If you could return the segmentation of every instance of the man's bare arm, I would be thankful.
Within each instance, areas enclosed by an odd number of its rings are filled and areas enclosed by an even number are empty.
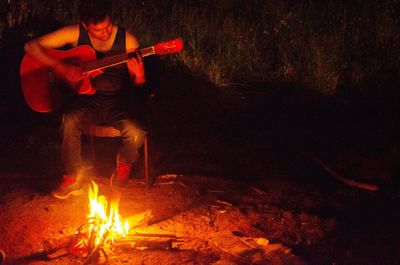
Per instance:
[[[131,59],[127,61],[127,65],[129,73],[134,84],[138,86],[142,85],[146,82],[144,66],[143,65],[142,59],[140,55],[138,55],[138,58],[131,58]],[[129,52],[135,51],[139,48],[139,44],[137,40],[133,35],[128,32],[126,32],[126,51]]]
[[[28,42],[24,45],[25,52],[40,61],[44,64],[53,67],[60,63],[57,59],[53,58],[45,53],[43,49],[50,48],[59,48],[65,45],[70,44],[76,46],[79,35],[79,25],[70,25],[72,26],[67,26],[50,33],[44,35]]]
[[[66,79],[71,82],[79,81],[82,77],[82,69],[79,67],[67,65],[58,59],[48,55],[45,51],[46,48],[59,48],[65,45],[69,44],[76,47],[79,36],[79,25],[70,25],[72,26],[67,26],[45,35],[44,35],[26,43],[24,47],[26,53],[33,57],[44,64],[52,68],[57,75]]]

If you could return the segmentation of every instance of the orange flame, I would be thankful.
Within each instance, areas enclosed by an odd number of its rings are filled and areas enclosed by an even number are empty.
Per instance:
[[[105,243],[109,240],[113,240],[119,237],[124,237],[128,234],[129,230],[129,224],[127,221],[123,223],[119,214],[119,196],[115,196],[111,201],[109,207],[107,199],[102,195],[99,196],[98,191],[98,187],[96,183],[92,181],[92,184],[89,189],[89,211],[88,218],[89,222],[88,235],[94,235],[93,242],[94,246]]]

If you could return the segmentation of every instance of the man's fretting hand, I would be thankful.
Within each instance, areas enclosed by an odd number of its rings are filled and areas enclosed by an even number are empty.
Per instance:
[[[131,77],[135,78],[134,79],[134,83],[137,85],[139,85],[145,83],[145,72],[143,64],[142,57],[140,54],[141,53],[134,53],[136,54],[128,59],[127,64],[128,70],[130,73]]]

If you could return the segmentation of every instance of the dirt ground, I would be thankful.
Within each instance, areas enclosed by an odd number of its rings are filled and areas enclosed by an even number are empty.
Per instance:
[[[121,216],[125,218],[151,210],[153,215],[148,224],[134,230],[139,233],[173,235],[179,238],[168,248],[158,246],[142,250],[131,247],[121,247],[109,245],[105,248],[109,264],[293,264],[398,264],[400,257],[398,251],[400,244],[397,225],[400,218],[398,211],[399,193],[385,191],[371,192],[350,187],[322,173],[318,168],[303,162],[301,166],[297,163],[299,157],[285,153],[284,160],[277,155],[273,158],[249,152],[246,162],[250,173],[263,171],[270,172],[263,178],[250,176],[239,179],[226,176],[214,176],[183,174],[178,171],[194,171],[193,164],[207,168],[216,167],[215,163],[194,157],[187,157],[191,163],[179,158],[177,154],[159,160],[158,168],[163,173],[151,171],[155,179],[153,186],[147,191],[139,172],[133,176],[123,191],[120,207]],[[87,194],[65,200],[54,199],[48,192],[55,186],[54,176],[51,180],[40,165],[34,168],[19,168],[0,172],[1,178],[0,217],[1,249],[5,254],[6,258],[3,264],[83,264],[87,258],[69,253],[51,259],[47,256],[74,234],[77,228],[86,222],[88,207]],[[110,192],[107,168],[113,168],[111,157],[98,157],[99,166],[95,171],[93,179],[99,186],[100,192],[109,197]],[[45,161],[58,161],[54,157],[57,145],[47,145],[48,157]],[[114,143],[108,142],[102,145],[108,150]],[[98,172],[107,172],[102,175]]]
[[[278,214],[288,223],[296,223],[296,217],[285,211],[280,212],[276,207],[268,207],[264,191],[237,183],[199,176],[185,176],[163,175],[148,193],[140,180],[132,180],[124,190],[120,208],[121,215],[127,217],[151,209],[153,213],[151,225],[139,228],[138,232],[154,234],[172,234],[181,238],[179,242],[175,242],[172,249],[158,249],[142,250],[113,248],[108,250],[109,264],[245,264],[250,263],[263,264],[267,263],[282,264],[303,264],[301,259],[292,254],[288,248],[278,242],[264,245],[249,246],[237,239],[250,239],[265,238],[265,230]],[[88,210],[88,200],[85,196],[64,200],[58,200],[48,195],[43,195],[24,189],[18,189],[4,196],[2,205],[1,230],[3,237],[1,248],[6,253],[9,264],[80,264],[86,259],[72,254],[52,260],[47,260],[46,253],[52,251],[65,238],[72,235],[79,226],[85,223]],[[313,226],[318,232],[303,231],[304,237],[310,237],[306,240],[317,240],[335,225],[330,221],[303,214],[302,218]],[[100,191],[109,192],[107,178],[94,178],[100,187]],[[307,236],[307,232],[315,235]]]

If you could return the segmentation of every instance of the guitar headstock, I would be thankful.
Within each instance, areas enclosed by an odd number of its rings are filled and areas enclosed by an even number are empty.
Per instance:
[[[170,54],[173,53],[177,53],[183,50],[183,43],[181,39],[177,38],[178,39],[170,40],[172,41],[163,42],[156,44],[154,47],[155,54],[162,55]]]

